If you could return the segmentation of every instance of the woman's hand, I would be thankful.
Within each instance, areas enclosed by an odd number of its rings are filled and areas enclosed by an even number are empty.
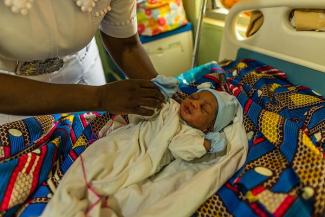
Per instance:
[[[159,108],[164,100],[164,98],[157,87],[150,80],[124,80],[111,83],[101,86],[96,86],[73,84],[55,84],[36,81],[20,77],[3,74],[0,73],[0,113],[23,115],[51,114],[56,113],[82,111],[108,111],[112,113],[119,114],[133,113],[147,116],[153,114],[153,110],[144,107],[155,108]]]
[[[132,79],[129,80],[125,80],[113,82],[100,87],[99,89],[100,93],[99,104],[100,109],[109,111],[109,112],[117,114],[137,114],[145,116],[153,115],[155,108],[160,108],[164,101],[164,97],[158,88],[150,81],[148,80]]]

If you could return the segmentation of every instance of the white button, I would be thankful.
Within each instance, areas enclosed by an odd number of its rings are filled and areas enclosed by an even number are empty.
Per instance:
[[[262,95],[262,91],[260,90],[258,90],[258,96],[261,96]]]
[[[22,136],[22,132],[16,129],[9,129],[8,132],[13,136],[18,137]]]
[[[307,200],[308,199],[310,199],[314,194],[314,189],[311,187],[305,187],[304,186],[303,191],[302,197]]]
[[[265,167],[255,167],[255,168],[254,170],[258,173],[264,176],[272,176],[273,172],[269,169]]]

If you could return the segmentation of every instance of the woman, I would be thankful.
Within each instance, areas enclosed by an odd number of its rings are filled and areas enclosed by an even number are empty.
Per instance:
[[[130,0],[68,0],[14,0],[0,1],[0,24],[1,28],[0,41],[0,72],[5,73],[0,76],[0,97],[1,101],[0,113],[27,115],[84,110],[106,110],[117,113],[125,113],[152,114],[153,111],[142,106],[159,107],[163,99],[158,89],[148,80],[158,75],[142,47],[137,34],[136,13],[136,0]],[[7,74],[18,75],[42,81],[64,83],[87,83],[87,78],[76,79],[86,67],[91,74],[84,77],[90,78],[99,71],[98,67],[91,68],[91,62],[85,61],[93,51],[94,42],[90,42],[98,28],[100,28],[104,46],[126,74],[130,78],[147,79],[145,80],[130,80],[117,82],[96,87],[72,84],[52,84],[34,81],[20,77],[14,77]],[[2,122],[7,122],[14,119],[2,117]],[[97,86],[101,82],[94,82]]]

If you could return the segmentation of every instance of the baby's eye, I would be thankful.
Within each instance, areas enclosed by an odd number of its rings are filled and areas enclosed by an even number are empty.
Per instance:
[[[194,94],[190,95],[191,99],[198,99],[198,96]]]
[[[207,110],[206,106],[202,105],[201,104],[201,109],[203,112],[208,114],[208,110]]]

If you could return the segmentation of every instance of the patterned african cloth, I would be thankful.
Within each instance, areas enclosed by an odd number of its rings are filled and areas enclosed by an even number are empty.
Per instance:
[[[259,62],[247,59],[239,61],[230,61],[223,64],[224,71],[219,65],[212,63],[200,66],[179,76],[181,97],[196,91],[198,85],[209,82],[214,88],[231,92],[237,97],[244,109],[244,122],[249,140],[249,153],[244,166],[198,209],[192,216],[296,216],[300,217],[311,216],[319,216],[325,212],[325,162],[324,158],[325,140],[325,102],[323,98],[309,88],[301,86],[295,86],[288,82],[284,73],[278,70]],[[46,205],[55,191],[63,175],[80,154],[97,139],[99,130],[115,116],[107,113],[89,112],[61,114],[34,117],[0,126],[0,216],[40,216]]]
[[[0,216],[40,216],[46,205],[55,191],[63,175],[82,152],[97,139],[98,133],[102,126],[113,117],[107,113],[87,112],[82,113],[63,114],[40,116],[28,118],[24,120],[10,123],[0,126],[0,187]]]
[[[324,216],[325,210],[325,100],[318,94],[305,86],[295,86],[288,81],[285,74],[281,71],[259,62],[247,59],[239,61],[227,61],[223,66],[227,80],[226,85],[239,100],[244,110],[244,124],[249,140],[249,152],[244,166],[201,206],[193,216],[207,217],[214,216],[243,216],[247,217],[260,216],[281,216],[290,217]],[[219,77],[212,74],[208,74],[192,84],[215,80],[212,76]],[[216,88],[224,89],[223,85],[214,84]],[[219,67],[214,64],[210,64],[211,69]]]

